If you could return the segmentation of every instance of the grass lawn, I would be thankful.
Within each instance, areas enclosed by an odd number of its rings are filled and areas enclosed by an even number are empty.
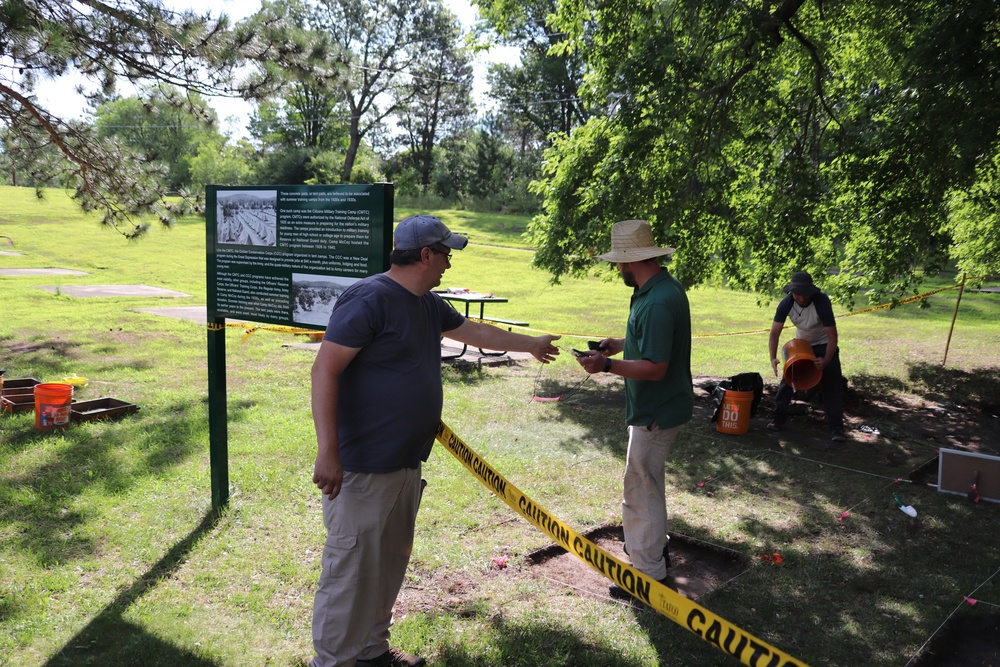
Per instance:
[[[273,331],[227,331],[230,504],[217,516],[211,513],[205,328],[192,322],[138,312],[138,308],[205,305],[205,222],[193,217],[129,243],[82,213],[58,190],[39,203],[29,189],[2,187],[0,193],[0,252],[0,268],[64,268],[87,272],[84,276],[0,276],[0,365],[8,376],[52,381],[74,373],[91,379],[77,399],[111,396],[140,405],[139,413],[120,420],[77,424],[59,433],[34,430],[32,412],[0,416],[0,665],[304,665],[311,657],[311,608],[324,536],[317,491],[311,482],[314,440],[309,404],[310,350],[283,346],[304,339]],[[890,486],[934,454],[935,444],[899,436],[810,449],[797,440],[777,445],[761,433],[722,437],[703,419],[685,426],[668,463],[670,530],[734,550],[752,563],[745,573],[699,603],[809,665],[904,666],[952,614],[986,613],[1000,605],[1000,507],[912,485]],[[428,657],[432,665],[461,667],[563,665],[737,665],[736,659],[661,616],[534,577],[524,557],[550,541],[483,488],[439,445],[424,468],[427,487],[418,521],[418,536],[393,635],[395,644]],[[579,532],[620,521],[620,481],[625,451],[624,401],[620,382],[587,380],[567,353],[548,367],[533,363],[477,370],[444,367],[445,422],[519,489]],[[944,368],[941,364],[958,293],[951,289],[915,305],[839,319],[844,375],[868,395],[930,398],[959,413],[969,405],[993,402],[1000,383],[1000,295],[966,291]],[[630,291],[608,274],[553,283],[534,268],[520,235],[526,217],[437,211],[451,228],[470,234],[472,244],[456,255],[443,283],[510,298],[487,313],[531,322],[532,329],[563,333],[562,347],[583,347],[586,338],[623,334]],[[720,335],[768,330],[776,301],[714,287],[691,289],[695,375],[722,376],[759,371],[770,384],[766,334]],[[138,283],[184,292],[188,298],[73,298],[62,287]],[[895,509],[894,489],[921,512],[915,521]],[[928,281],[928,290],[955,282],[952,274]],[[532,394],[567,396],[559,402],[532,402]],[[759,560],[760,554],[781,552],[781,566]],[[510,566],[499,571],[492,558],[507,556]],[[982,605],[962,604],[972,592]]]

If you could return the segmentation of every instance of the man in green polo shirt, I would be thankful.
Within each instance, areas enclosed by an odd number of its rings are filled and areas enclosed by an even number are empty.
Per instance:
[[[600,351],[577,359],[588,373],[608,372],[625,377],[629,442],[623,485],[622,517],[626,551],[635,567],[650,577],[666,583],[669,562],[665,492],[665,461],[681,426],[692,418],[694,398],[690,366],[691,346],[691,327],[689,303],[683,287],[659,262],[659,257],[672,255],[674,248],[655,246],[649,222],[640,220],[627,220],[614,224],[611,235],[612,251],[597,258],[615,263],[626,285],[634,288],[625,338],[607,338],[600,343]],[[628,599],[630,592],[613,583],[609,591],[613,598]],[[611,359],[622,352],[622,359]]]

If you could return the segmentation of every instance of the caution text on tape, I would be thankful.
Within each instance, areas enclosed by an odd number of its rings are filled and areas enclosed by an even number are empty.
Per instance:
[[[611,580],[620,585],[648,606],[750,667],[807,667],[803,663],[733,624],[611,555],[539,506],[507,480],[463,441],[442,421],[438,425],[437,440],[488,488],[503,501],[565,549]]]

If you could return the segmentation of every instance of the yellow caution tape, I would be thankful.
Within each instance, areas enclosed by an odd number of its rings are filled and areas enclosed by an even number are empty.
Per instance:
[[[464,442],[443,422],[439,423],[436,439],[490,490],[513,509],[570,553],[574,554],[592,568],[630,592],[633,596],[661,614],[750,667],[805,667],[806,664],[770,645],[614,557],[546,511],[526,496],[494,469]]]
[[[723,333],[701,334],[693,334],[692,339],[704,338],[745,335],[766,333],[770,332],[770,328],[766,329],[762,329]],[[789,328],[794,325],[787,325],[782,328]]]
[[[882,304],[859,311],[853,311],[837,317],[845,317],[863,314],[876,311],[881,310],[922,300],[932,295],[942,292],[958,288],[960,286],[956,285],[937,289],[926,293],[904,298],[897,301]]]
[[[244,341],[251,335],[257,331],[261,330],[298,335],[303,334],[314,334],[323,333],[322,330],[309,329],[282,325],[273,325],[255,324],[244,322],[227,322],[223,325],[212,323],[206,325],[209,330],[218,331],[226,327],[244,329],[245,333],[241,340]]]

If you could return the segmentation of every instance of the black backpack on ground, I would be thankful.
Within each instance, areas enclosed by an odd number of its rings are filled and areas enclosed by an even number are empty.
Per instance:
[[[733,376],[728,380],[723,380],[712,390],[712,395],[715,406],[710,421],[714,423],[717,419],[718,413],[724,399],[726,390],[746,392],[753,392],[750,416],[756,416],[759,404],[763,395],[764,384],[761,374],[753,372],[748,372]]]

